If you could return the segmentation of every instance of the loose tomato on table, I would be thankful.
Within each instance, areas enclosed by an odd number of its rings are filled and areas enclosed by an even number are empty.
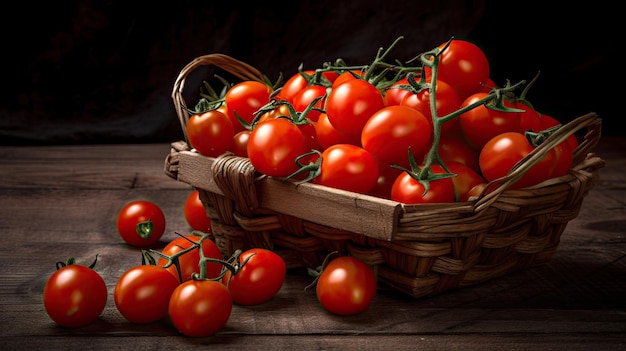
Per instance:
[[[164,233],[166,225],[165,215],[159,206],[153,202],[146,200],[136,200],[128,203],[118,212],[116,224],[119,235],[125,242],[133,246],[140,247],[147,247],[159,241]]]
[[[196,188],[188,195],[184,205],[184,215],[185,219],[188,224],[192,229],[207,233],[212,233],[211,224],[211,218],[207,215],[206,210],[199,196],[199,192]]]
[[[188,139],[192,147],[196,149],[200,154],[211,157],[216,157],[229,150],[233,143],[234,129],[233,124],[230,120],[227,115],[217,110],[212,110],[199,114],[195,114],[190,117],[187,124],[186,129]]]
[[[171,321],[175,328],[182,334],[191,337],[204,337],[213,335],[222,329],[227,323],[230,317],[232,310],[232,300],[231,295],[226,287],[220,281],[200,279],[202,280],[190,280],[183,283],[176,287],[170,298],[168,306],[168,313]]]
[[[66,263],[58,263],[56,271],[47,279],[43,292],[43,301],[46,312],[52,320],[63,327],[76,328],[84,326],[94,321],[102,312],[106,305],[108,294],[105,282],[101,275],[93,269],[95,261],[90,267],[76,264],[71,257]]]
[[[230,270],[226,272],[222,279],[222,283],[228,288],[232,297],[234,303],[241,305],[256,305],[267,302],[275,296],[283,285],[286,275],[286,264],[282,257],[275,252],[267,249],[259,248],[254,248],[242,252],[238,257],[236,263],[237,270],[234,274]]]
[[[114,289],[114,301],[117,308],[124,318],[131,322],[140,324],[156,322],[164,319],[167,315],[169,302],[171,295],[179,284],[179,280],[167,270],[159,266],[146,264],[133,267],[126,271],[118,280]]]
[[[197,247],[178,256],[179,264],[182,276],[180,280],[176,265],[173,264],[166,269],[181,282],[191,280],[194,273],[199,273],[200,269],[200,257],[199,248]],[[169,242],[160,253],[170,257],[180,252],[190,248],[198,243],[203,236],[193,234],[189,234],[182,237],[179,237]],[[219,260],[224,258],[215,242],[208,237],[205,237],[200,244],[204,257],[211,258]],[[206,262],[206,278],[216,278],[220,273],[222,268],[222,264],[218,262]],[[162,256],[157,261],[157,265],[162,267],[168,264],[168,260]]]
[[[331,260],[327,265],[323,267],[316,283],[316,295],[321,305],[328,311],[334,314],[341,315],[353,315],[365,311],[375,298],[377,286],[377,279],[373,269],[364,262],[353,256],[341,256]]]

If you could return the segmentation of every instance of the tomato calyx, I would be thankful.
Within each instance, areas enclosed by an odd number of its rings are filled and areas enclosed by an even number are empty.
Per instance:
[[[307,272],[309,276],[314,277],[314,280],[308,285],[304,288],[305,293],[308,289],[309,289],[316,286],[316,285],[323,270],[327,265],[333,255],[337,255],[340,253],[337,251],[332,251],[325,256],[324,260],[321,264],[321,265],[315,268],[307,267]]]
[[[151,219],[149,219],[149,220],[137,223],[136,227],[136,231],[138,235],[142,238],[147,240],[151,238],[150,237],[154,229],[154,225]]]
[[[430,182],[441,179],[450,178],[458,175],[453,173],[434,173],[431,166],[432,162],[427,165],[420,167],[417,163],[409,146],[408,153],[408,160],[409,158],[410,169],[405,168],[394,164],[391,165],[391,167],[399,169],[407,173],[414,179],[419,182],[423,186],[424,190],[423,196],[429,191],[430,187]],[[440,160],[436,162],[441,165],[447,172],[448,170]]]
[[[65,262],[61,261],[56,262],[56,269],[58,270],[64,267],[72,265],[77,264],[75,258],[73,257],[68,257],[68,258]],[[97,254],[93,262],[88,266],[87,267],[91,269],[94,269],[97,261],[98,256]]]

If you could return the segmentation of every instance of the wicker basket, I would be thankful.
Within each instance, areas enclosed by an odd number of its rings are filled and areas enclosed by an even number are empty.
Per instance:
[[[237,249],[260,247],[272,249],[281,253],[290,267],[303,266],[314,268],[320,265],[327,254],[334,251],[355,256],[376,267],[379,281],[413,297],[431,296],[452,289],[472,285],[549,261],[555,252],[567,224],[578,215],[583,199],[598,179],[598,172],[604,165],[604,161],[592,152],[600,138],[601,121],[595,113],[589,113],[567,124],[529,155],[506,177],[491,185],[492,192],[472,201],[441,204],[407,205],[393,201],[307,183],[298,185],[258,174],[248,159],[226,154],[213,158],[204,156],[191,149],[186,141],[175,142],[165,160],[165,173],[176,180],[187,183],[200,191],[200,197],[211,219],[216,242],[225,255],[230,255]],[[551,179],[532,187],[508,191],[509,186],[564,138],[575,133],[579,138],[579,147],[575,150],[572,170],[567,175]],[[184,132],[189,117],[183,96],[186,78],[199,66],[214,65],[242,79],[263,79],[262,74],[248,65],[224,55],[205,55],[194,60],[182,70],[174,86],[172,97]]]

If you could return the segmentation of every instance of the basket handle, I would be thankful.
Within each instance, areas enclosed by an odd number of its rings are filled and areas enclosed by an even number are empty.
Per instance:
[[[573,152],[572,166],[582,161],[586,156],[597,144],[599,140],[601,132],[601,120],[594,111],[589,113],[577,118],[564,125],[551,135],[541,144],[518,162],[509,172],[506,176],[494,180],[488,183],[486,189],[478,199],[474,205],[474,212],[479,213],[483,211],[498,199],[499,196],[518,180],[531,168],[547,155],[549,151],[575,133],[580,130],[587,128],[588,130],[584,138]]]
[[[183,93],[187,77],[197,68],[201,66],[207,66],[212,65],[232,74],[243,81],[248,80],[253,80],[265,82],[265,77],[258,69],[244,62],[224,54],[209,54],[196,58],[187,64],[180,72],[174,84],[171,96],[186,140],[188,142],[187,137],[186,128],[190,115],[188,111],[187,105],[183,97]]]

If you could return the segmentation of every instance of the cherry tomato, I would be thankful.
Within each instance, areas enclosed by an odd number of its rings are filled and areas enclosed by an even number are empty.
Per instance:
[[[107,298],[107,287],[102,277],[90,267],[70,263],[59,268],[49,277],[44,287],[43,296],[44,305],[46,312],[53,321],[62,326],[72,328],[76,328],[84,326],[94,321],[102,312],[106,306]]]
[[[299,156],[310,151],[308,141],[302,132],[300,128],[289,119],[285,118],[268,119],[260,123],[252,130],[248,142],[247,150],[250,161],[256,170],[269,176],[285,177],[293,173],[298,170],[298,166],[295,160]]]
[[[168,307],[171,294],[179,284],[179,280],[167,270],[161,267],[153,265],[141,265],[130,268],[122,275],[117,282],[114,291],[114,302],[119,312],[130,322],[140,324],[156,322],[164,319],[167,315]]]
[[[404,85],[409,85],[407,77],[406,77],[399,80],[386,89],[384,95],[385,105],[388,106],[400,105],[403,99],[410,91],[399,86]]]
[[[275,296],[283,285],[286,275],[286,263],[278,254],[270,250],[261,248],[255,248],[242,252],[238,259],[238,264],[246,263],[233,275],[231,271],[227,271],[222,280],[223,284],[228,287],[234,303],[241,305],[257,305],[267,302]]]
[[[475,44],[465,40],[453,39],[450,44],[440,55],[437,77],[446,82],[456,89],[459,95],[461,101],[469,96],[482,90],[490,77],[490,69],[489,62],[484,52]],[[432,75],[432,68],[425,66],[424,72],[429,80]],[[438,47],[441,49],[448,43],[443,43]]]
[[[193,190],[188,196],[185,202],[184,207],[184,216],[188,224],[192,229],[200,231],[207,233],[212,233],[211,224],[211,219],[207,214],[204,206],[200,199],[198,190]]]
[[[433,203],[449,203],[455,201],[455,197],[454,184],[451,178],[445,178],[429,181],[429,188],[426,193],[423,184],[412,178],[410,174],[406,172],[402,172],[397,178],[392,186],[391,195],[392,200],[408,204]],[[446,173],[440,165],[431,165],[432,171],[436,174],[442,174]]]
[[[487,181],[495,180],[508,174],[512,167],[519,161],[534,149],[534,148],[523,134],[516,132],[507,132],[496,136],[486,143],[479,155],[479,163],[482,174]],[[556,163],[556,155],[553,149],[542,159],[525,173],[517,182],[511,185],[510,189],[518,189],[534,185],[550,178],[554,170]]]
[[[454,184],[458,197],[458,201],[465,201],[468,197],[468,192],[476,185],[485,183],[485,179],[480,174],[470,167],[462,163],[456,162],[449,162],[445,164],[448,169],[450,173],[456,174],[457,175],[451,178]]]
[[[456,90],[449,84],[442,80],[437,79],[436,86],[436,98],[435,102],[437,115],[441,117],[445,116],[459,109],[462,102]],[[430,89],[424,89],[417,93],[408,92],[401,101],[400,105],[408,106],[412,107],[423,114],[429,123],[432,130],[433,120],[430,101],[431,98]],[[458,128],[458,117],[441,124],[441,134],[450,133]]]
[[[351,79],[333,88],[326,99],[326,113],[332,125],[338,130],[344,133],[351,134],[360,133],[368,119],[377,111],[385,106],[384,98],[379,90],[373,84],[361,79]]]
[[[397,106],[387,106],[375,112],[369,119],[364,126],[361,133],[361,141],[363,148],[370,152],[378,159],[387,163],[401,165],[405,167],[409,167],[408,154],[408,149],[411,148],[411,152],[415,155],[415,159],[421,160],[430,144],[432,133],[431,125],[424,115],[413,107],[399,105]]]
[[[350,70],[352,71],[347,71],[343,72],[340,74],[338,76],[334,81],[332,85],[332,89],[334,89],[345,82],[352,80],[358,77],[362,78],[364,77],[366,72],[359,70]]]
[[[395,180],[402,172],[402,170],[391,166],[391,165],[385,162],[379,160],[379,176],[377,180],[376,185],[370,190],[368,194],[371,195],[387,199],[390,199],[391,195],[391,189],[393,184]]]
[[[545,130],[556,126],[561,124],[557,119],[549,115],[545,114],[541,114],[541,125],[540,130]],[[569,145],[571,150],[574,151],[578,146],[578,141],[575,135],[574,134],[570,136],[566,139],[566,140]]]
[[[197,150],[200,154],[211,157],[216,157],[229,150],[233,143],[234,129],[233,124],[230,120],[227,115],[217,110],[212,110],[199,114],[195,114],[190,117],[186,129],[188,138],[191,146]]]
[[[225,326],[229,319],[232,311],[232,299],[228,290],[222,283],[212,280],[189,280],[179,285],[173,292],[169,301],[168,310],[170,319],[175,328],[182,334],[191,337],[203,337],[210,336],[218,332]]]
[[[362,261],[352,256],[341,256],[330,261],[322,270],[318,278],[316,288],[316,295],[321,305],[329,312],[339,315],[353,315],[362,312],[367,309],[373,300],[376,294],[377,282],[376,276],[372,268]]]
[[[293,98],[303,89],[308,85],[309,85],[309,81],[299,72],[297,72],[288,79],[283,85],[280,91],[276,96],[276,100],[285,100],[293,104]],[[331,83],[335,81],[339,74],[334,71],[324,71],[321,75],[325,78]],[[315,73],[315,70],[304,70],[304,73],[312,77]]]
[[[320,175],[313,179],[314,183],[339,189],[365,194],[372,190],[376,184],[379,176],[378,161],[370,152],[360,147],[349,144],[335,144],[323,151],[321,157],[322,157]]]
[[[519,130],[520,124],[520,117],[518,112],[506,112],[488,108],[483,104],[463,113],[458,117],[461,131],[470,145],[476,150],[480,151],[487,141],[499,134],[507,132],[515,132]],[[487,96],[487,93],[477,93],[468,97],[460,106],[465,107]],[[511,108],[516,107],[510,102],[505,100],[504,105]]]
[[[326,113],[321,113],[315,126],[317,138],[321,148],[320,152],[334,144],[350,144],[358,146],[361,146],[361,133],[349,134],[338,131],[330,122]]]
[[[466,165],[473,169],[474,171],[479,172],[480,170],[478,162],[478,154],[465,140],[461,138],[442,135],[439,140],[438,149],[439,156],[444,163],[453,162],[458,162]]]
[[[531,107],[521,102],[515,102],[515,108],[525,111],[519,113],[520,121],[520,125],[518,131],[521,133],[528,131],[538,132],[541,131],[541,114],[537,111]]]
[[[231,151],[237,156],[246,158],[248,157],[247,150],[247,145],[251,131],[249,130],[242,130],[235,134],[233,138],[233,145]]]
[[[306,119],[307,118],[315,123],[319,118],[319,116],[324,109],[325,102],[325,98],[327,93],[326,87],[319,85],[309,85],[301,90],[298,94],[295,95],[292,101],[292,104],[296,112],[302,112],[317,98],[321,98],[314,104],[314,108],[309,111],[306,115]]]
[[[153,202],[146,200],[138,200],[127,203],[119,212],[117,218],[117,224],[118,233],[125,242],[133,246],[140,247],[146,247],[158,242],[164,233],[166,224],[165,216],[160,207]]]
[[[192,279],[192,275],[199,272],[200,255],[197,248],[189,251],[183,254],[178,257],[183,282]],[[163,249],[161,253],[168,256],[172,256],[176,253],[180,252],[192,246],[200,240],[200,236],[193,234],[189,234],[182,237],[176,238],[168,243]],[[204,256],[207,257],[221,260],[223,256],[215,243],[209,238],[204,238],[201,244]],[[222,267],[222,263],[212,262],[206,262],[206,278],[215,278],[220,274]],[[179,276],[175,265],[171,265],[166,269],[178,279]],[[160,256],[157,262],[157,266],[165,266],[168,260]]]
[[[236,84],[227,91],[224,97],[225,102],[228,107],[228,113],[231,120],[234,125],[242,123],[238,120],[237,116],[248,124],[251,124],[257,111],[269,102],[269,98],[272,92],[272,88],[264,83],[257,81],[244,81]]]

